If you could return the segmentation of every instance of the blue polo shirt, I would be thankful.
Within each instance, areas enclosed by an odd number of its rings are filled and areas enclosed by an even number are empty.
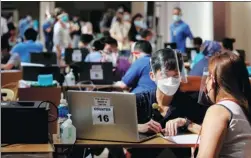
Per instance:
[[[181,20],[182,21],[180,21],[176,23],[171,24],[170,28],[171,36],[171,42],[175,42],[177,45],[177,49],[179,50],[183,53],[185,53],[186,47],[186,38],[189,37],[191,39],[193,39],[193,35],[192,34],[189,26]]]
[[[156,88],[156,84],[150,79],[150,75],[149,74],[151,69],[150,66],[150,56],[148,55],[145,56],[140,58],[135,61],[130,67],[122,79],[122,80],[127,86],[132,88],[132,93],[138,93],[147,90],[151,89]]]
[[[30,60],[30,55],[31,51],[33,53],[39,53],[43,51],[43,45],[41,43],[35,42],[31,40],[27,41],[24,42],[20,43],[19,43],[12,48],[11,53],[16,53],[20,56],[21,62],[28,62],[29,64]]]

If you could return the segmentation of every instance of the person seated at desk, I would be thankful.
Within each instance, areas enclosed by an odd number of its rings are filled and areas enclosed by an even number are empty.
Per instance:
[[[8,52],[10,51],[9,39],[8,36],[3,35],[1,38],[1,55],[2,53],[1,58],[1,71],[3,68],[3,70],[20,69],[21,65],[20,67],[21,63],[20,58],[18,54],[16,53],[12,53]]]
[[[87,48],[90,52],[91,48],[90,43],[91,43],[93,39],[93,35],[87,34],[82,34],[80,40],[79,44],[79,48]]]
[[[222,48],[220,49],[223,51],[232,51],[230,52],[237,54],[235,55],[239,55],[239,53],[235,50],[234,49],[233,44],[235,43],[235,39],[233,38],[224,38],[223,40],[222,38],[221,45]]]
[[[202,46],[201,50],[202,50],[195,58],[191,66],[192,68],[190,72],[189,71],[189,75],[194,76],[202,76],[203,74],[203,69],[208,66],[208,62],[209,58],[215,54],[215,53],[220,51],[221,47],[219,43],[215,41],[205,41]]]
[[[194,39],[193,37],[193,42],[194,48],[196,48],[199,53],[201,46],[203,42],[203,41],[201,37],[195,37]]]
[[[245,158],[249,158],[251,154],[251,114],[250,110],[251,106],[251,88],[246,67],[241,58],[237,55],[231,52],[226,52],[214,55],[209,61],[209,66],[206,75],[202,77],[206,79],[202,81],[201,93],[203,97],[199,97],[198,101],[206,105],[211,105],[207,111],[200,132],[201,136],[198,154],[198,158],[209,157],[226,157]],[[180,118],[175,120],[171,120],[169,131],[172,133],[176,133],[176,127],[184,125],[184,118]]]
[[[111,37],[106,37],[104,40],[105,45],[104,49],[103,60],[102,58],[103,62],[112,62],[114,68],[115,66],[116,68],[118,57],[118,44],[116,40],[117,39],[115,39]]]
[[[181,80],[181,75],[183,65],[180,52],[177,58],[175,51],[169,48],[158,50],[158,51],[152,54],[151,60],[151,64],[152,70],[150,74],[151,79],[158,85],[156,89],[149,90],[136,94],[137,107],[138,123],[139,121],[138,130],[140,133],[155,132],[155,133],[164,132],[169,130],[168,121],[175,119],[180,117],[187,118],[184,122],[186,123],[188,119],[199,124],[201,124],[207,109],[208,108],[197,103],[197,99],[195,100],[183,92],[180,91],[179,88]],[[161,153],[162,149],[131,149],[128,151],[132,154],[132,158],[144,157],[145,158],[154,158]],[[190,149],[180,149],[171,149],[177,157],[190,157],[191,152]],[[189,128],[186,126],[180,127],[180,131],[184,132],[191,129],[191,132],[198,133],[200,129],[192,128],[194,124],[190,124]],[[168,135],[173,135],[176,133],[165,133]]]
[[[151,80],[149,75],[150,71],[150,61],[152,50],[151,44],[147,41],[137,41],[135,45],[135,52],[137,52],[137,59],[131,66],[122,79],[122,81],[117,82],[115,85],[119,86],[120,88],[125,89],[131,88],[131,92],[134,93],[142,92],[142,91],[150,89],[156,88],[156,84]]]
[[[30,28],[26,30],[24,34],[25,38],[25,41],[16,45],[11,49],[11,53],[16,53],[20,56],[21,60],[21,62],[30,62],[30,53],[39,53],[43,51],[43,45],[41,43],[37,42],[36,43],[37,35],[38,35],[36,31],[32,28]]]
[[[94,40],[93,47],[93,51],[88,54],[85,59],[85,62],[101,62],[103,57],[102,52],[105,46],[102,40],[100,39],[95,41]]]

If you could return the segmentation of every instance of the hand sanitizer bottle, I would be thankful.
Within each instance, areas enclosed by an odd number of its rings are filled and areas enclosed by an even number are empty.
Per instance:
[[[64,85],[70,86],[74,86],[75,84],[75,77],[73,73],[73,72],[72,68],[69,73],[65,76],[65,84]]]
[[[61,142],[64,144],[74,144],[76,140],[76,128],[72,125],[71,114],[67,114],[68,118],[61,126]]]
[[[66,100],[66,99],[63,98],[63,93],[61,93],[61,97],[59,106],[58,107],[58,115],[59,113],[58,117],[58,121],[57,130],[58,138],[60,138],[60,132],[61,134],[60,129],[60,128],[63,122],[67,119],[67,115],[69,112],[68,108],[68,104]]]

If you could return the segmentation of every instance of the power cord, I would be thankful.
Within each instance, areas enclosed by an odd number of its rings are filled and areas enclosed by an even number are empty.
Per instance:
[[[71,155],[75,146],[77,140],[76,139],[70,150],[68,153],[67,158],[71,158],[73,156]]]
[[[56,116],[55,116],[51,114],[48,115],[51,116],[56,117],[52,120],[47,121],[49,122],[53,122],[57,121],[59,113],[58,110],[57,106],[52,102],[50,101],[43,101],[38,105],[37,109],[38,108],[44,103],[48,103],[53,106],[54,106],[54,107],[56,110]]]

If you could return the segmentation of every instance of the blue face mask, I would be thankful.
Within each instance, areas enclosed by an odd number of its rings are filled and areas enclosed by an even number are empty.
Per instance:
[[[61,21],[64,22],[68,22],[68,20],[69,20],[67,15],[65,15],[61,17]]]
[[[144,20],[135,20],[134,23],[135,26],[145,29],[146,27],[143,21]]]

